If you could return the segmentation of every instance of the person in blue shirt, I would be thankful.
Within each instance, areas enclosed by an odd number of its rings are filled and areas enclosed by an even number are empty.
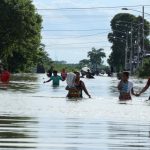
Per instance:
[[[52,81],[52,85],[55,86],[59,86],[60,80],[63,81],[62,77],[58,75],[56,70],[54,71],[53,72],[53,76],[51,76],[49,80],[43,82],[46,83]]]
[[[122,101],[131,100],[132,98],[131,99],[131,94],[136,96],[136,94],[134,92],[133,87],[133,83],[129,81],[128,82],[129,76],[129,72],[125,71],[126,72],[123,72],[121,80],[118,85],[118,89],[120,92],[119,100]]]

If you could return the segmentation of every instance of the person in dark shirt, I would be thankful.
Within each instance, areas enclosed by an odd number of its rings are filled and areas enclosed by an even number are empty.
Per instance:
[[[51,67],[47,72],[47,76],[50,77],[52,76],[53,70],[54,67],[52,65]]]

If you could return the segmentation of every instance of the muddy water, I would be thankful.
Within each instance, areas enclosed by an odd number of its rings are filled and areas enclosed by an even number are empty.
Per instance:
[[[139,98],[133,97],[133,101],[127,104],[118,104],[118,92],[116,88],[118,81],[116,78],[102,77],[97,77],[91,80],[83,79],[85,82],[93,99],[89,99],[84,95],[85,98],[81,100],[69,100],[65,97],[67,93],[64,89],[66,85],[63,81],[58,88],[52,88],[51,83],[43,84],[43,81],[47,79],[45,75],[19,75],[13,79],[9,85],[0,85],[0,149],[5,150],[17,150],[15,149],[24,150],[31,149],[40,150],[44,149],[45,150],[90,150],[92,149],[97,150],[101,149],[106,150],[150,150],[150,102],[145,102],[150,92],[148,91]],[[145,85],[146,80],[131,79],[134,83],[135,89],[137,91]]]

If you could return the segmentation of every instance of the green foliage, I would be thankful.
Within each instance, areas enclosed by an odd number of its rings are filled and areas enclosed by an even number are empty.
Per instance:
[[[139,70],[139,77],[149,77],[150,75],[150,58],[146,58],[144,61],[143,68],[142,66]]]
[[[33,82],[37,81],[38,78],[37,78],[36,74],[29,73],[25,74],[27,73],[20,73],[18,74],[12,74],[11,77],[11,81],[24,81]]]
[[[43,49],[45,48],[44,45],[41,45],[39,49],[37,50],[37,54],[35,59],[33,60],[37,60],[36,61],[38,65],[43,65],[46,70],[50,68],[49,67],[53,62],[51,58],[50,59],[48,53]]]
[[[80,61],[79,64],[80,68],[81,68],[85,66],[89,66],[90,64],[90,60],[86,59],[84,59]]]
[[[138,45],[136,44],[139,36],[140,38],[140,45],[139,45],[142,49],[142,17],[137,17],[133,15],[126,13],[118,13],[111,21],[111,26],[112,32],[108,34],[108,39],[112,44],[112,52],[108,60],[109,65],[115,67],[117,72],[121,71],[124,69],[125,63],[125,55],[126,41],[128,44],[128,59],[131,49],[131,26],[133,27],[132,34],[133,35],[132,42],[134,46],[133,47],[133,54],[135,54],[138,52],[135,50],[139,49],[137,47]],[[145,20],[144,21],[145,39],[145,47],[148,51],[150,48],[150,43],[147,37],[149,34],[149,22]],[[139,30],[139,34],[138,36],[138,32]]]
[[[0,27],[0,59],[2,59],[3,63],[8,65],[10,71],[15,72],[25,71],[28,72],[36,65],[40,58],[39,57],[41,54],[43,57],[48,56],[40,46],[41,40],[41,27],[42,19],[40,15],[36,13],[36,11],[34,5],[33,5],[31,0],[1,0],[0,7],[0,18],[1,22]]]
[[[91,65],[94,70],[97,70],[98,66],[101,66],[103,63],[102,59],[107,56],[105,54],[103,51],[105,50],[101,48],[96,50],[97,49],[93,48],[91,49],[93,50],[88,52],[88,57],[90,58],[89,62],[90,60]]]
[[[87,55],[89,58],[90,59],[84,59],[79,62],[79,65],[80,69],[85,66],[86,66],[90,67],[93,71],[97,71],[95,70],[102,68],[100,69],[105,68],[105,65],[103,65],[103,58],[106,57],[105,52],[102,52],[105,50],[101,48],[96,50],[94,47],[93,47],[91,51],[89,51]]]
[[[56,71],[61,72],[63,68],[64,69],[65,68],[67,72],[72,72],[81,70],[80,69],[80,68],[78,64],[59,64],[54,62],[53,65],[54,66],[54,70],[58,70]],[[49,66],[49,68],[50,68],[50,67]]]

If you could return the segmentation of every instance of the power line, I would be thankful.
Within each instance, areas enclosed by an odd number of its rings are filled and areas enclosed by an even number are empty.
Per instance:
[[[46,38],[41,38],[44,39],[60,39],[73,38],[80,38],[85,37],[96,36],[102,34],[109,33],[107,32],[103,32],[99,33],[91,34],[79,36],[75,36],[69,35],[71,36],[67,35],[66,36],[68,37],[61,37],[63,38],[58,37],[50,38],[52,37]],[[87,30],[44,30],[47,31],[91,31],[96,30],[94,31],[100,30],[98,29],[91,29]],[[124,33],[125,33],[125,32],[118,30],[114,30],[115,32]],[[107,30],[111,32],[113,32],[109,29],[100,29],[101,30]],[[65,36],[64,34],[63,36]]]
[[[91,42],[79,43],[69,43],[57,44],[51,44],[50,46],[65,45],[69,45],[67,46],[72,45],[85,44],[92,44],[93,43],[94,44],[104,42],[109,42],[107,41],[100,41],[96,42]]]
[[[70,37],[72,36],[68,37],[70,36],[63,38],[58,38],[60,37],[56,38],[42,38],[45,39],[60,39],[73,38],[80,38],[85,37],[96,36],[102,34],[107,33],[109,32],[104,32],[100,33],[92,34],[80,36]]]
[[[67,30],[63,29],[65,30],[59,30],[61,29],[55,30],[57,29],[53,30],[46,29],[41,31],[46,32],[50,32],[48,31],[52,32],[50,31],[54,32],[52,31],[56,32],[65,31],[94,31],[107,30],[111,30],[109,29],[81,29],[77,30],[71,29],[65,29]]]
[[[110,29],[87,29],[83,30],[85,29],[75,30],[62,30],[58,29],[60,30],[41,30],[44,32],[52,32],[50,31],[54,32],[58,32],[69,31],[101,31],[99,30],[103,31],[101,30],[108,31],[112,32],[112,30]],[[124,30],[124,32],[119,30],[113,30],[113,31],[121,33],[126,33]],[[98,34],[99,34],[99,33],[98,32]]]
[[[93,14],[89,15],[90,14],[86,14],[82,15],[84,14],[72,15],[68,14],[65,16],[70,17],[79,18],[79,17],[83,18],[84,16],[84,18],[89,17],[87,18],[93,17],[91,18],[101,17],[103,19],[102,17],[106,17],[106,14],[105,16],[101,14],[96,14],[98,15]],[[42,13],[42,17],[49,18],[65,18],[62,16],[50,16],[49,14],[45,15],[46,14],[43,15]],[[107,16],[111,18],[112,16],[111,15]]]
[[[103,9],[110,9],[121,8],[126,7],[131,8],[145,6],[150,6],[150,5],[135,5],[133,6],[116,6],[104,7],[106,6],[102,7],[104,6],[98,7],[79,7],[81,8],[77,7],[71,7],[57,8],[37,8],[37,10],[41,11],[50,10],[48,11],[62,10],[88,10]]]
[[[71,47],[73,46],[66,47],[54,48],[51,47],[53,46],[47,45],[45,47],[53,49],[73,49],[86,48],[90,48],[95,46],[91,46],[87,47],[88,46],[84,47],[79,47],[81,46],[73,47],[75,46]],[[104,47],[108,47],[111,48],[111,45],[100,45],[102,46],[97,46],[102,48]]]

